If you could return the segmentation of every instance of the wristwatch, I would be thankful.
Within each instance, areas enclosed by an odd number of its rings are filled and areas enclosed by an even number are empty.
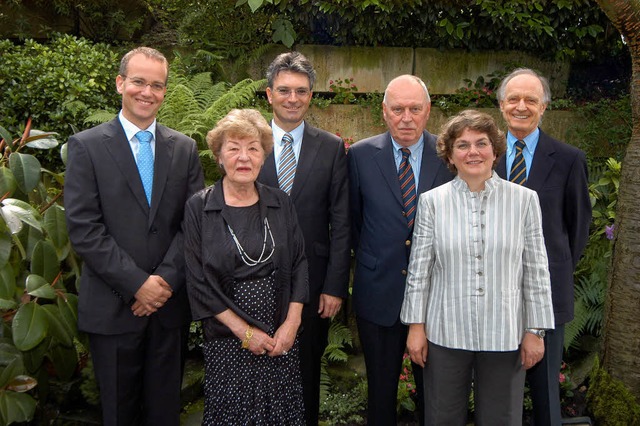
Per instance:
[[[538,337],[541,339],[543,339],[544,338],[546,333],[545,329],[540,329],[528,328],[524,330],[526,331],[525,332],[536,335]]]

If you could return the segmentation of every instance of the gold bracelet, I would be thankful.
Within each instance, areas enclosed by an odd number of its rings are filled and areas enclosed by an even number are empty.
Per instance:
[[[248,349],[249,347],[249,343],[251,339],[253,336],[253,328],[250,324],[245,332],[245,338],[242,342],[241,347],[243,349]]]

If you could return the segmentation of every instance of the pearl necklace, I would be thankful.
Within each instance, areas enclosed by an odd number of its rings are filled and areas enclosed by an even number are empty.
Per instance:
[[[264,235],[262,251],[259,258],[255,260],[250,257],[243,248],[238,239],[232,228],[227,223],[227,226],[237,248],[241,258],[244,263],[248,266],[254,266],[265,262],[269,260],[272,256],[275,250],[275,243],[269,224],[268,220],[265,216],[264,221]],[[271,252],[265,257],[264,257],[266,249],[267,239],[267,234],[269,235],[271,242]]]

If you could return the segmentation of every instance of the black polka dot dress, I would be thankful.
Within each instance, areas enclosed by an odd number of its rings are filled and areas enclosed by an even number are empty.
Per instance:
[[[205,363],[205,405],[203,425],[304,425],[304,411],[299,356],[299,346],[297,338],[287,355],[273,357],[255,355],[247,349],[242,349],[238,338],[213,338],[207,341],[203,348]],[[267,333],[272,336],[275,332],[276,292],[273,264],[269,261],[253,266],[247,266],[236,252],[236,276],[232,296],[237,306],[253,318],[271,326]],[[249,207],[235,208],[227,206],[233,214],[231,226],[236,234],[244,250],[254,259],[260,258],[264,243],[263,227],[257,205]]]

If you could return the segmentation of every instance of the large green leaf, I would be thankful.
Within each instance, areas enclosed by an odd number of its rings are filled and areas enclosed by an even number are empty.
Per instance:
[[[23,223],[18,215],[13,212],[10,208],[5,208],[5,206],[0,206],[0,214],[4,222],[11,233],[12,234],[16,234],[21,231],[23,227]]]
[[[9,165],[15,177],[18,186],[23,192],[27,194],[37,186],[40,180],[41,165],[37,158],[32,155],[15,152],[9,156]]]
[[[48,337],[31,350],[23,352],[23,361],[26,368],[28,372],[32,373],[36,373],[41,367],[46,354],[49,348],[49,347],[52,338]]]
[[[3,425],[8,425],[15,422],[26,422],[32,420],[35,412],[36,404],[35,399],[28,394],[2,390],[0,393],[0,419]]]
[[[30,272],[39,275],[45,279],[48,283],[52,283],[55,279],[60,271],[60,263],[55,248],[52,243],[46,240],[40,240],[35,246],[32,254]]]
[[[69,242],[66,224],[64,208],[56,204],[46,210],[44,217],[44,228],[56,248],[60,250]]]
[[[36,387],[38,383],[36,379],[26,375],[18,375],[13,378],[7,385],[7,389],[12,391],[19,392],[26,392]]]
[[[59,133],[51,132],[45,132],[40,130],[32,129],[29,134],[29,138],[27,140],[26,146],[37,149],[49,149],[57,147],[59,143],[55,136]]]
[[[53,338],[59,341],[63,345],[67,347],[73,347],[73,333],[68,330],[62,318],[60,310],[57,305],[50,304],[42,306],[42,307],[48,318],[49,326],[48,334]]]
[[[34,302],[29,302],[21,306],[18,310],[12,322],[12,328],[13,340],[16,347],[22,351],[27,351],[33,348],[41,342],[47,334],[48,326],[47,318],[41,306]]]
[[[71,379],[76,370],[78,361],[77,353],[74,347],[68,348],[52,342],[52,344],[47,355],[50,358],[54,365],[56,374],[60,379],[67,381]]]
[[[14,346],[12,342],[8,341],[4,341],[0,343],[0,366],[7,366],[17,358],[20,358],[22,353]]]
[[[10,263],[5,263],[5,265],[0,268],[0,299],[5,299],[9,300],[13,299],[15,295],[15,291],[16,283],[13,269]]]
[[[69,144],[65,143],[61,146],[60,153],[60,155],[64,166],[66,167],[67,166],[68,150],[68,145]]]
[[[70,334],[75,337],[78,337],[78,330],[77,326],[78,322],[78,295],[65,293],[63,297],[57,297],[57,303],[62,321],[65,327]]]
[[[17,187],[17,183],[15,179],[13,174],[9,168],[2,166],[0,169],[0,197],[8,197],[12,196]]]
[[[12,247],[12,239],[10,235],[4,232],[0,232],[0,267],[6,264],[10,256]]]
[[[39,212],[32,206],[28,203],[14,198],[8,198],[4,200],[2,209],[10,211],[19,217],[21,221],[31,226],[40,230],[43,228],[41,224],[42,218]]]
[[[22,361],[22,357],[17,356],[13,358],[6,366],[0,367],[0,388],[4,387],[17,376],[24,373],[24,366]]]
[[[36,244],[40,241],[44,239],[44,235],[42,231],[30,226],[23,227],[18,236],[25,250],[26,254],[26,260],[31,261],[32,254]]]
[[[50,284],[50,283],[41,276],[36,274],[30,274],[26,279],[26,289],[27,293],[33,296],[48,299],[54,299],[56,295],[54,288]]]

